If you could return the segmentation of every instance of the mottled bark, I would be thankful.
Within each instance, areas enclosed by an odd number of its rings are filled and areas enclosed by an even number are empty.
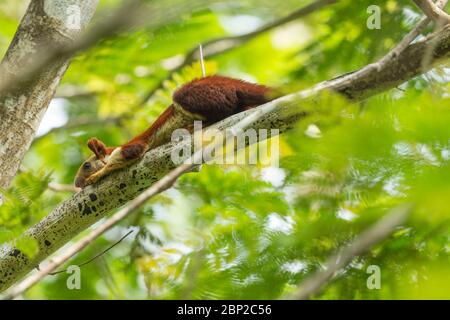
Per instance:
[[[32,0],[7,51],[0,65],[0,82],[5,83],[13,80],[15,76],[27,69],[43,54],[50,48],[72,43],[84,29],[94,13],[98,0]],[[68,57],[56,61],[41,73],[33,78],[19,84],[11,91],[0,93],[0,188],[7,188],[16,174],[22,160],[32,141],[48,105],[54,94],[55,90],[68,66],[69,62]]]
[[[82,231],[105,216],[110,211],[119,207],[135,197],[175,167],[171,159],[171,152],[176,145],[169,143],[147,153],[141,161],[130,167],[112,174],[96,184],[86,188],[61,204],[40,222],[28,230],[24,236],[35,238],[39,246],[39,252],[31,260],[11,244],[0,248],[0,291],[4,290],[35,267],[42,261]],[[426,48],[431,44],[435,45],[435,49],[432,55],[432,63],[429,67],[442,63],[450,57],[450,28],[445,28],[438,33],[420,42],[409,46],[400,56],[386,64],[381,70],[372,69],[367,72],[357,72],[329,81],[323,82],[311,89],[283,97],[259,107],[230,117],[217,124],[217,128],[227,128],[235,124],[253,112],[262,113],[267,110],[275,109],[252,123],[251,127],[257,129],[261,128],[285,130],[291,126],[299,119],[307,115],[301,105],[307,100],[314,99],[322,91],[333,90],[341,93],[354,100],[361,100],[379,92],[387,90],[426,71],[421,68],[423,58],[426,53]]]

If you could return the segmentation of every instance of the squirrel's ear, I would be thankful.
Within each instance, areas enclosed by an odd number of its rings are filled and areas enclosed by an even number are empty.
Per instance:
[[[101,160],[105,158],[106,154],[106,147],[104,143],[96,138],[91,138],[87,143],[87,145],[92,152],[97,156],[97,158]]]

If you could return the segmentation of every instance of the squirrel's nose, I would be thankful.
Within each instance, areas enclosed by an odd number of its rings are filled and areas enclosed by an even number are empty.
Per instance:
[[[85,186],[85,179],[84,179],[81,177],[77,177],[75,180],[75,187],[82,188]]]

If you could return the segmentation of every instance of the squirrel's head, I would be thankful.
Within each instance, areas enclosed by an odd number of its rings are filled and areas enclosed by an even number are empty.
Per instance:
[[[86,179],[101,169],[105,166],[104,162],[102,160],[98,159],[96,155],[93,155],[84,161],[78,170],[78,171],[75,177],[75,186],[80,188],[84,188],[86,185]]]
[[[75,177],[75,186],[83,189],[86,185],[86,181],[90,176],[98,171],[104,167],[106,162],[105,158],[107,155],[107,150],[103,142],[95,138],[91,138],[87,144],[89,148],[95,153],[83,162],[78,171]]]

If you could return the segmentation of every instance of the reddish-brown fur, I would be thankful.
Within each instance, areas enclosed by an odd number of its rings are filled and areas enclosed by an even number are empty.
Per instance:
[[[128,142],[126,145],[128,145],[133,144],[137,142],[144,142],[148,143],[149,140],[153,135],[168,119],[168,118],[172,116],[174,112],[174,109],[172,105],[171,105],[164,111],[148,129]]]
[[[150,140],[161,126],[173,115],[174,109],[172,105],[166,109],[148,129],[125,144],[120,148],[122,148],[121,152],[125,160],[130,160],[138,158],[147,151],[150,141]]]
[[[251,83],[242,80],[229,78],[221,76],[210,76],[203,78],[194,80],[189,83],[184,85],[173,94],[173,101],[189,112],[202,117],[208,125],[221,120],[231,115],[257,106],[269,102],[271,89],[265,86]],[[146,150],[153,136],[169,118],[173,116],[175,111],[173,104],[167,108],[147,130],[122,146],[122,153],[125,159],[132,159],[140,157]]]
[[[243,111],[249,106],[255,106],[263,104],[269,101],[270,89],[264,86],[247,82],[242,80],[229,78],[220,76],[211,76],[195,80],[183,86],[174,93],[173,100],[189,112],[204,116],[208,122],[216,122],[234,114]]]
[[[171,132],[178,128],[189,128],[195,119],[203,120],[205,125],[209,125],[242,111],[250,109],[270,101],[274,96],[272,89],[262,85],[254,84],[241,80],[218,76],[211,76],[199,79],[184,85],[174,93],[173,98],[174,104],[168,107],[147,130],[120,147],[119,159],[113,154],[114,160],[108,159],[104,167],[94,172],[89,168],[84,171],[80,168],[76,181],[80,187],[94,182],[107,173],[125,166],[133,160],[141,157],[148,149],[156,147],[166,142],[170,137]],[[98,159],[105,163],[105,156],[110,155],[118,147],[106,147],[99,139],[93,138],[88,141],[88,147],[96,154],[97,161],[93,167],[98,168]]]

